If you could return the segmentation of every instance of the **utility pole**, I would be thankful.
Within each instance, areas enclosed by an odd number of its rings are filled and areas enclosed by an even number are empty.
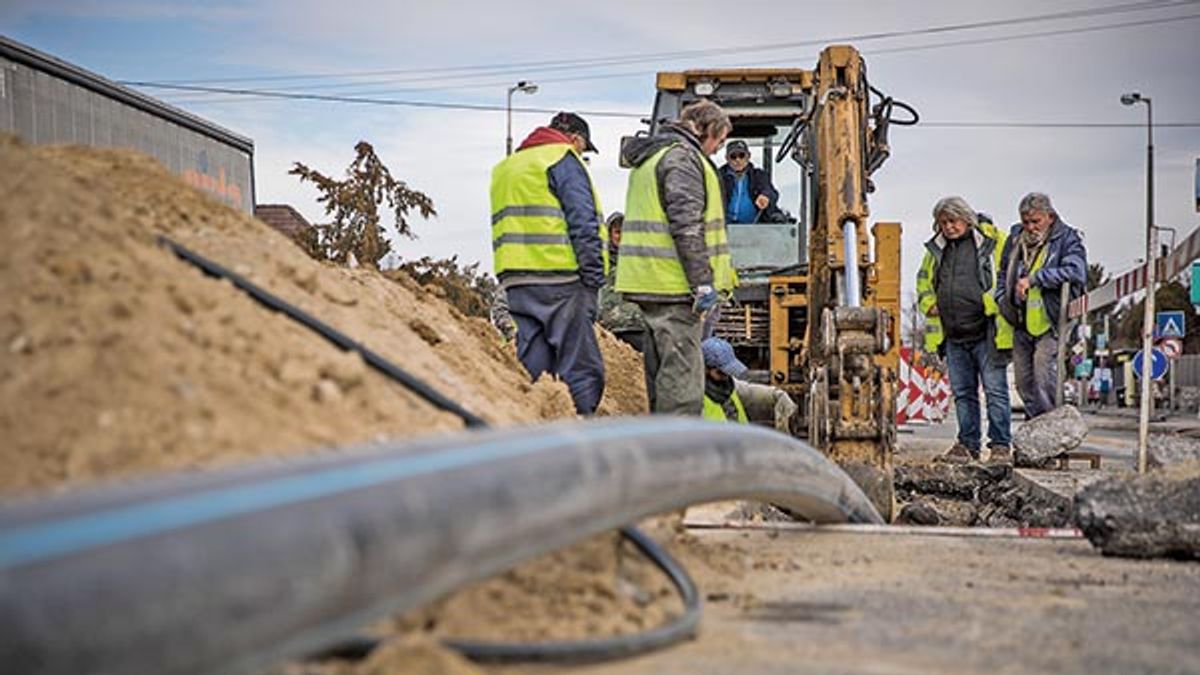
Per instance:
[[[1147,107],[1147,159],[1146,250],[1147,282],[1143,330],[1141,389],[1142,396],[1139,423],[1138,472],[1145,473],[1147,466],[1148,427],[1152,400],[1151,371],[1153,343],[1155,287],[1156,281],[1154,233],[1154,193],[1153,128],[1151,99],[1135,92],[1120,96],[1122,104],[1130,106],[1143,101]]]

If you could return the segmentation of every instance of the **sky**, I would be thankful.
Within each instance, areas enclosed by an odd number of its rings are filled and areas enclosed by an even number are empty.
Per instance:
[[[523,79],[540,85],[535,95],[515,94],[513,106],[543,109],[513,113],[515,143],[559,109],[611,113],[587,116],[599,153],[589,164],[606,212],[623,208],[627,172],[616,165],[620,137],[638,131],[653,102],[655,71],[708,67],[814,67],[822,44],[850,43],[862,50],[872,84],[920,111],[922,124],[891,129],[892,158],[873,176],[877,191],[870,197],[871,219],[903,223],[903,287],[909,294],[931,227],[930,208],[940,197],[957,194],[1004,225],[1017,221],[1017,201],[1030,190],[1049,193],[1063,219],[1083,231],[1090,258],[1115,273],[1131,268],[1145,251],[1146,107],[1120,105],[1120,94],[1136,90],[1154,101],[1156,222],[1186,235],[1200,224],[1196,208],[1196,167],[1200,152],[1200,126],[1169,127],[1169,123],[1200,123],[1200,0],[1066,2],[950,0],[743,1],[459,2],[440,3],[292,0],[205,1],[93,0],[0,0],[0,33],[115,80],[196,85],[504,107],[507,87]],[[351,162],[356,141],[368,140],[395,175],[433,198],[439,216],[412,224],[418,240],[395,242],[402,257],[458,257],[490,266],[489,175],[504,154],[505,112],[272,99],[141,87],[145,91],[254,140],[257,203],[290,203],[315,223],[325,219],[315,191],[286,172],[294,161],[337,175]]]

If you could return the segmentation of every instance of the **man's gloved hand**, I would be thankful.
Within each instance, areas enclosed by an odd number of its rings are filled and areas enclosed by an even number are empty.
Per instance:
[[[720,295],[712,286],[706,285],[702,285],[697,287],[694,293],[693,312],[699,315],[703,315],[715,307],[720,301]]]

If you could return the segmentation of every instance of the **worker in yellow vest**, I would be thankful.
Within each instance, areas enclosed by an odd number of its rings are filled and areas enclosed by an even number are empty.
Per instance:
[[[604,365],[592,325],[597,317],[597,297],[607,272],[606,240],[599,200],[581,153],[596,152],[586,121],[574,113],[562,112],[555,115],[548,126],[536,129],[522,142],[517,151],[494,167],[491,182],[492,240],[494,268],[516,329],[517,355],[534,381],[546,372],[559,376],[568,386],[578,414],[594,413],[604,391]]]
[[[917,275],[918,308],[925,316],[925,351],[945,355],[953,394],[958,429],[957,441],[940,459],[951,462],[963,463],[981,459],[982,436],[979,391],[981,385],[986,396],[987,428],[990,463],[1011,464],[1011,411],[1007,375],[1013,341],[1012,327],[999,313],[995,296],[1001,255],[1006,237],[985,214],[977,213],[962,197],[951,196],[938,200],[933,209],[934,235],[926,244],[925,256]]]
[[[771,386],[749,382],[743,379],[748,371],[747,366],[737,357],[731,344],[722,338],[711,337],[704,340],[701,345],[706,375],[703,408],[703,417],[708,420],[747,423],[751,420],[772,419],[777,430],[789,434],[798,407],[786,392]]]
[[[644,361],[651,412],[698,416],[703,412],[704,370],[700,346],[703,335],[703,320],[733,288],[736,278],[732,265],[724,220],[724,203],[719,176],[709,156],[719,148],[732,128],[728,115],[717,105],[704,99],[684,109],[678,122],[664,124],[655,136],[635,139],[624,146],[621,157],[632,169],[629,180],[621,249],[615,289],[641,308],[646,330]]]
[[[1087,275],[1087,254],[1079,232],[1061,220],[1047,195],[1034,192],[1023,197],[1019,204],[1020,222],[1012,227],[1002,257],[1003,289],[998,298],[1000,311],[1014,327],[1013,365],[1016,384],[1028,417],[1032,418],[1054,409],[1058,376],[1057,341],[1067,337],[1057,335],[1061,294],[1067,292],[1073,299],[1084,292]]]

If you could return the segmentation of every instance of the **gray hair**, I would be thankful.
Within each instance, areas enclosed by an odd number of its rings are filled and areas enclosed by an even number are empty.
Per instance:
[[[1025,195],[1021,200],[1019,204],[1019,214],[1023,215],[1028,213],[1039,212],[1051,215],[1058,216],[1047,194],[1036,192],[1032,192]]]
[[[702,140],[719,137],[722,133],[732,131],[732,124],[728,115],[720,106],[706,99],[702,99],[684,108],[680,116],[680,122],[691,129]]]
[[[971,228],[978,227],[977,214],[963,198],[958,196],[948,196],[939,200],[935,205],[932,212],[935,229],[937,225],[937,220],[944,215],[952,219],[965,221]]]

